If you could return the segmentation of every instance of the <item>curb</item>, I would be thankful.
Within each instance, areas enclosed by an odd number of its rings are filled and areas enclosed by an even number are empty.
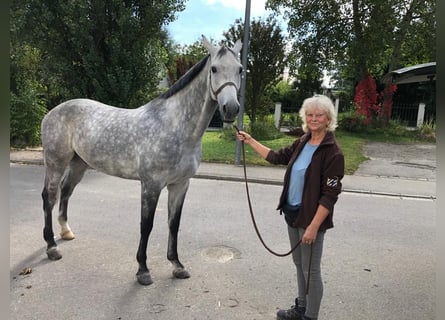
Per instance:
[[[432,195],[408,194],[404,193],[381,192],[377,191],[345,188],[341,191],[344,193],[361,194],[391,197],[402,198],[419,199],[432,200],[436,200],[436,196]],[[224,181],[241,182],[245,182],[244,177],[233,176],[225,175],[217,175],[205,173],[201,173],[197,172],[193,178],[200,179],[219,180]],[[283,182],[276,180],[256,178],[248,178],[248,183],[252,183],[268,185],[272,185],[281,186]],[[31,160],[30,159],[26,160],[10,159],[10,163],[13,163],[29,165],[43,165],[43,160],[39,159]]]

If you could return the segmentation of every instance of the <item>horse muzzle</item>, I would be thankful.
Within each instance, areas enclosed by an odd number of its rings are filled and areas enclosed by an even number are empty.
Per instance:
[[[240,104],[238,100],[237,91],[237,86],[233,83],[226,83],[225,85],[221,86],[219,90],[216,92],[216,96],[222,120],[226,123],[232,123],[237,116],[240,110]]]
[[[231,100],[224,103],[220,104],[220,111],[222,118],[223,122],[228,123],[233,123],[238,114],[240,109],[240,105],[237,99],[232,99]]]

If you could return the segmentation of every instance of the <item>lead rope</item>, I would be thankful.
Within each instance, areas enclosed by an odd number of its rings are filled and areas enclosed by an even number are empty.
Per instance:
[[[248,204],[251,218],[254,228],[259,239],[267,251],[276,256],[280,257],[284,257],[289,255],[301,244],[302,240],[301,238],[294,247],[289,251],[285,253],[278,253],[268,247],[264,241],[260,233],[256,223],[251,202],[246,170],[245,151],[244,141],[241,142],[242,148],[243,164],[244,178]],[[312,258],[312,243],[310,247],[309,268],[308,273],[306,289],[306,295],[308,294],[309,290],[310,273]],[[234,127],[239,134],[239,130],[235,124]]]

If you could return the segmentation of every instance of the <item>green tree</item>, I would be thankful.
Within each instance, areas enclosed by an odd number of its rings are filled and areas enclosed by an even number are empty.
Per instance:
[[[197,41],[190,45],[172,45],[171,51],[171,55],[167,63],[167,70],[168,82],[170,86],[176,81],[184,74],[194,65],[202,59],[208,54],[207,49],[203,46],[201,41]]]
[[[116,0],[64,1],[42,0],[17,0],[11,4],[11,16],[17,17],[19,22],[12,31],[16,43],[26,43],[40,50],[42,58],[42,69],[39,75],[40,81],[46,85],[48,103],[52,106],[66,99],[77,97],[87,97],[121,107],[137,107],[145,101],[150,92],[156,89],[162,65],[167,56],[163,45],[168,37],[164,29],[165,24],[173,20],[175,12],[184,10],[184,0],[159,0],[155,1],[141,0]]]
[[[288,30],[294,41],[293,46],[293,54],[303,61],[309,61],[311,65],[321,70],[325,69],[329,70],[337,69],[344,80],[355,84],[369,73],[374,76],[379,77],[389,71],[406,65],[424,62],[435,61],[435,38],[435,0],[340,0],[336,1],[324,0],[317,1],[303,0],[290,1],[284,0],[267,0],[267,7],[274,10],[283,9],[284,17],[289,21]],[[291,71],[298,73],[300,67],[299,60]]]
[[[43,100],[44,87],[39,81],[37,77],[38,71],[40,65],[41,57],[39,50],[28,45],[24,45],[17,47],[11,48],[11,71],[17,75],[11,82],[11,87],[10,110],[10,142],[11,146],[20,147],[39,144],[40,140],[40,123],[46,113],[46,106],[44,98]]]
[[[271,15],[264,20],[260,18],[251,22],[250,31],[250,41],[248,51],[245,110],[253,124],[258,117],[269,113],[269,109],[273,106],[273,102],[267,93],[268,89],[272,87],[280,81],[287,61],[287,57],[285,53],[286,39],[283,35],[278,23]],[[231,46],[239,39],[243,39],[244,31],[244,24],[241,19],[237,19],[227,32],[224,32],[225,40]]]

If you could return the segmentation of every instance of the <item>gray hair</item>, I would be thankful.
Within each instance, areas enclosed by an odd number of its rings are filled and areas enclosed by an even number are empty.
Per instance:
[[[329,131],[334,131],[337,126],[337,117],[335,113],[334,106],[332,100],[328,97],[324,95],[315,95],[311,97],[304,100],[302,106],[299,111],[299,115],[303,122],[302,128],[304,132],[308,132],[308,130],[305,116],[307,111],[315,108],[319,108],[325,112],[327,116],[329,121],[326,130]]]

